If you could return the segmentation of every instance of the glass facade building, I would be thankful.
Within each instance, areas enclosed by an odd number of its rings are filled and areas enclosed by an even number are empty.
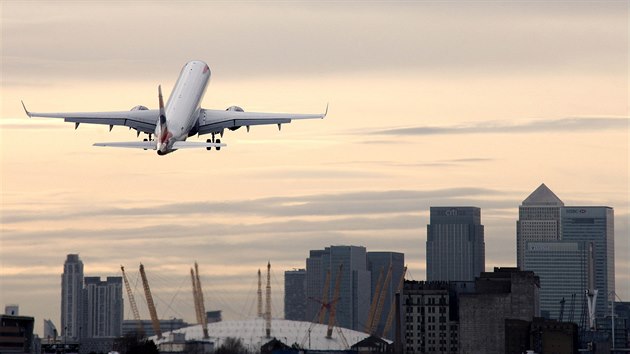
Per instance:
[[[604,206],[567,206],[542,183],[519,207],[519,219],[517,223],[517,263],[521,269],[535,272],[540,278],[541,287],[540,291],[541,313],[546,318],[559,319],[562,306],[561,302],[564,297],[563,321],[570,320],[584,327],[587,323],[587,306],[585,293],[588,287],[588,245],[593,243],[594,286],[598,291],[595,316],[599,319],[609,312],[608,300],[611,293],[615,288],[614,253],[614,212],[612,208]]]
[[[587,285],[587,258],[588,246],[583,242],[557,241],[555,242],[528,242],[525,252],[525,268],[535,273],[540,279],[540,303],[541,315],[547,318],[560,320],[561,302],[564,298],[565,305],[562,320],[581,324],[585,319],[586,314],[584,309],[586,302],[585,292]]]
[[[547,186],[543,183],[523,201],[519,209],[519,218],[517,222],[517,266],[521,269],[526,269],[524,257],[527,242],[542,241],[558,241],[561,237],[560,211],[564,204]]]
[[[430,207],[430,223],[427,227],[426,258],[426,273],[427,281],[474,281],[475,277],[485,270],[485,254],[484,227],[481,223],[481,209],[476,207]]]
[[[306,303],[307,299],[306,290],[306,269],[296,269],[284,272],[285,277],[284,280],[285,288],[284,309],[285,319],[299,321],[311,321],[306,316]]]
[[[598,291],[598,296],[596,306],[596,317],[600,318],[610,313],[609,304],[610,292],[615,291],[614,246],[614,212],[612,208],[604,206],[594,206],[582,207],[579,206],[575,207],[566,207],[562,209],[561,220],[562,218],[562,239],[568,241],[581,242],[587,244],[593,242],[594,273],[595,287]]]

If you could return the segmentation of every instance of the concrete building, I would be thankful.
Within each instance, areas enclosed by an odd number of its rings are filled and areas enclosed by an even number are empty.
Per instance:
[[[88,338],[111,337],[118,337],[122,335],[123,309],[122,284],[122,277],[107,277],[105,281],[98,277],[85,277],[84,282],[85,286],[83,294],[84,298],[85,321],[83,326],[84,330],[83,337]]]
[[[34,318],[32,317],[8,315],[0,315],[0,353],[4,354],[17,353],[31,353],[33,349],[34,343],[33,331],[34,323]]]
[[[475,293],[467,294],[461,294],[459,298],[459,335],[460,353],[471,354],[504,354],[506,347],[506,329],[505,324],[507,319],[531,321],[540,315],[539,302],[539,296],[540,282],[538,276],[529,271],[520,271],[516,268],[495,268],[493,272],[483,272],[475,281]]]
[[[284,309],[285,319],[297,321],[305,321],[312,320],[306,318],[306,304],[307,300],[306,291],[306,269],[294,269],[296,270],[285,271],[284,286],[285,286]]]
[[[61,325],[62,335],[69,339],[79,339],[84,316],[82,307],[83,273],[83,263],[79,258],[79,254],[69,254],[64,264],[64,270],[61,276]]]
[[[384,297],[383,303],[384,305],[379,319],[376,319],[376,335],[390,339],[394,338],[396,327],[393,320],[387,333],[384,333],[385,328],[390,312],[394,310],[395,294],[399,289],[404,273],[405,262],[403,253],[393,252],[367,252],[367,257],[368,269],[371,273],[371,299],[374,298],[379,278],[381,272],[383,272],[383,276],[381,288],[381,292]],[[387,272],[391,265],[392,270],[390,280],[386,282]]]
[[[527,242],[550,241],[555,241],[560,240],[561,234],[560,211],[564,204],[547,186],[543,183],[523,201],[519,209],[519,218],[517,222],[517,266],[521,269],[526,269],[524,259],[526,246]]]
[[[475,277],[485,270],[485,255],[484,228],[481,222],[481,209],[476,207],[430,207],[430,223],[427,227],[426,258],[426,277],[428,281],[474,281]]]
[[[458,296],[456,284],[445,282],[431,282],[405,281],[403,294],[404,338],[404,353],[451,354],[458,353],[459,347],[459,339]]]
[[[336,303],[336,322],[338,326],[351,329],[363,330],[366,323],[371,301],[371,275],[367,268],[366,247],[356,246],[331,246],[321,250],[310,251],[310,256],[307,260],[307,299],[323,299],[322,289],[323,290],[327,272],[330,271],[329,292],[328,296],[329,302],[333,301],[336,278],[341,265],[340,291],[338,299],[334,299]],[[310,300],[307,304],[307,318],[314,319],[322,305],[316,301]]]

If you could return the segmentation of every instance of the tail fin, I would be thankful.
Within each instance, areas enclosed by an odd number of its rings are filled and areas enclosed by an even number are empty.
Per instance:
[[[161,89],[161,85],[158,86],[159,104],[159,111],[160,117],[159,122],[162,128],[165,128],[166,123],[166,119],[164,105],[162,93]]]

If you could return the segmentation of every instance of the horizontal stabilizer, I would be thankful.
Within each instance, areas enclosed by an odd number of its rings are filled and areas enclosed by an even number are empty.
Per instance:
[[[131,142],[110,142],[96,143],[92,146],[113,147],[128,148],[132,148],[149,149],[154,150],[156,149],[156,145],[155,141],[135,141]]]
[[[224,147],[228,145],[221,143],[201,142],[185,141],[176,141],[173,145],[173,149],[199,148],[220,147]]]

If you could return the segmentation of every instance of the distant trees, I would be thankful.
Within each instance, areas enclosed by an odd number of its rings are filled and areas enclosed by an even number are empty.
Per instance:
[[[250,353],[246,347],[243,344],[241,338],[228,337],[222,342],[224,343],[215,350],[215,354],[248,354]]]

